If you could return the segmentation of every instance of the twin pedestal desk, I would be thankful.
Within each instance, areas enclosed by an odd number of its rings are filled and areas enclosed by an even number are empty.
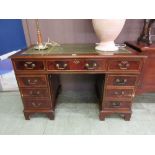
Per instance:
[[[120,114],[125,120],[130,120],[131,115],[132,111],[132,102],[135,96],[137,87],[138,87],[141,76],[141,72],[143,68],[143,65],[147,56],[143,55],[139,52],[137,52],[129,47],[120,49],[117,53],[110,55],[109,52],[103,52],[103,53],[95,51],[95,44],[66,44],[59,46],[50,47],[46,50],[41,50],[39,51],[32,48],[31,47],[15,54],[11,57],[22,100],[23,102],[25,119],[28,120],[30,119],[30,115],[36,113],[45,113],[51,120],[54,119],[54,113],[56,105],[56,99],[59,93],[61,86],[59,78],[59,74],[96,74],[96,82],[95,87],[97,96],[99,100],[99,116],[100,120],[104,120],[106,116],[111,114],[116,113]]]

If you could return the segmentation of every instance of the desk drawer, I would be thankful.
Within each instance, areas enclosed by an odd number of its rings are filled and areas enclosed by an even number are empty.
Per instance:
[[[22,90],[21,88],[21,92],[22,96],[27,97],[49,97],[49,94],[48,89],[44,88],[46,89],[42,88],[43,89],[38,89],[30,88],[32,89],[27,88],[23,88]]]
[[[99,59],[93,60],[94,59],[90,60],[85,60],[84,62],[83,69],[88,70],[98,70],[105,71],[106,69],[106,61],[103,59]]]
[[[137,82],[138,78],[138,76],[136,75],[108,75],[107,78],[107,85],[110,86],[135,86]]]
[[[46,87],[47,86],[47,82],[46,77],[45,75],[24,75],[22,76],[17,76],[18,83],[20,87]]]
[[[14,62],[14,63],[16,70],[27,70],[31,71],[32,70],[44,70],[44,62],[43,61],[31,60],[33,61],[29,60],[17,60],[15,61]]]
[[[133,98],[134,93],[133,89],[107,89],[105,93],[105,97],[110,98],[108,97],[113,98],[124,98],[129,99]]]
[[[103,104],[103,108],[106,109],[112,109],[110,110],[115,109],[130,109],[132,104],[130,101],[105,101]]]
[[[53,70],[55,71],[62,70],[60,71],[64,70],[79,71],[77,70],[82,71],[91,71],[98,70],[105,71],[106,69],[105,64],[106,66],[106,63],[104,59],[64,59],[60,60],[61,59],[57,60],[47,61],[47,66],[48,70]]]
[[[133,60],[129,59],[131,60],[125,59],[119,59],[121,60],[115,59],[111,59],[113,60],[109,60],[108,66],[108,70],[111,71],[121,71],[125,72],[130,71],[137,71],[137,72],[141,70],[142,62],[142,60],[141,59]]]
[[[50,70],[70,70],[71,65],[70,67],[70,61],[68,60],[60,60],[62,61],[58,60],[54,60],[52,61],[47,61],[47,69]]]
[[[23,99],[24,105],[25,108],[28,109],[48,109],[52,107],[52,104],[50,100],[46,99]]]

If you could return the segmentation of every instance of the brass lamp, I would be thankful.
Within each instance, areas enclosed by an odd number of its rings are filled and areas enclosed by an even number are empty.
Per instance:
[[[40,50],[44,50],[48,48],[48,46],[42,42],[42,35],[40,30],[39,23],[38,19],[35,20],[37,31],[37,45],[33,47],[35,48],[33,49]]]

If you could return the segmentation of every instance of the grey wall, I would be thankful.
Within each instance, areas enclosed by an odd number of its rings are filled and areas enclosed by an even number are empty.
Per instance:
[[[90,19],[44,19],[40,19],[39,21],[41,30],[42,32],[44,42],[45,41],[47,41],[47,38],[50,37],[51,39],[61,43],[93,43],[98,42],[98,40],[94,32],[91,21]],[[124,27],[122,31],[116,40],[117,43],[123,42],[126,40],[136,40],[141,30],[143,24],[143,20],[133,19],[127,19]],[[29,40],[28,33],[26,24],[26,20],[23,20],[23,23],[27,41],[29,45],[30,40],[31,38],[31,43],[36,43],[36,32],[35,21],[33,20],[27,20],[27,24],[29,28],[30,39]]]
[[[48,36],[52,40],[56,41],[60,43],[93,43],[98,42],[98,40],[93,29],[90,19],[63,19],[59,20],[53,19],[39,19],[40,27],[43,37],[43,41],[47,41]],[[93,87],[92,83],[94,82],[94,76],[90,75],[63,75],[62,74],[61,79],[63,85],[63,89],[73,89],[77,90],[86,89],[92,89]],[[125,25],[122,31],[115,41],[117,43],[123,43],[123,42],[128,40],[132,41],[136,40],[140,33],[143,25],[143,20],[139,19],[127,19]],[[23,20],[23,24],[26,38],[27,42],[28,45],[36,43],[36,29],[34,20]]]

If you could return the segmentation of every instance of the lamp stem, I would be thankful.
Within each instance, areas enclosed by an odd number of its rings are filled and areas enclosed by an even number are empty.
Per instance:
[[[38,45],[42,45],[42,36],[39,25],[39,20],[37,19],[35,20],[36,24],[37,32],[37,37]]]

